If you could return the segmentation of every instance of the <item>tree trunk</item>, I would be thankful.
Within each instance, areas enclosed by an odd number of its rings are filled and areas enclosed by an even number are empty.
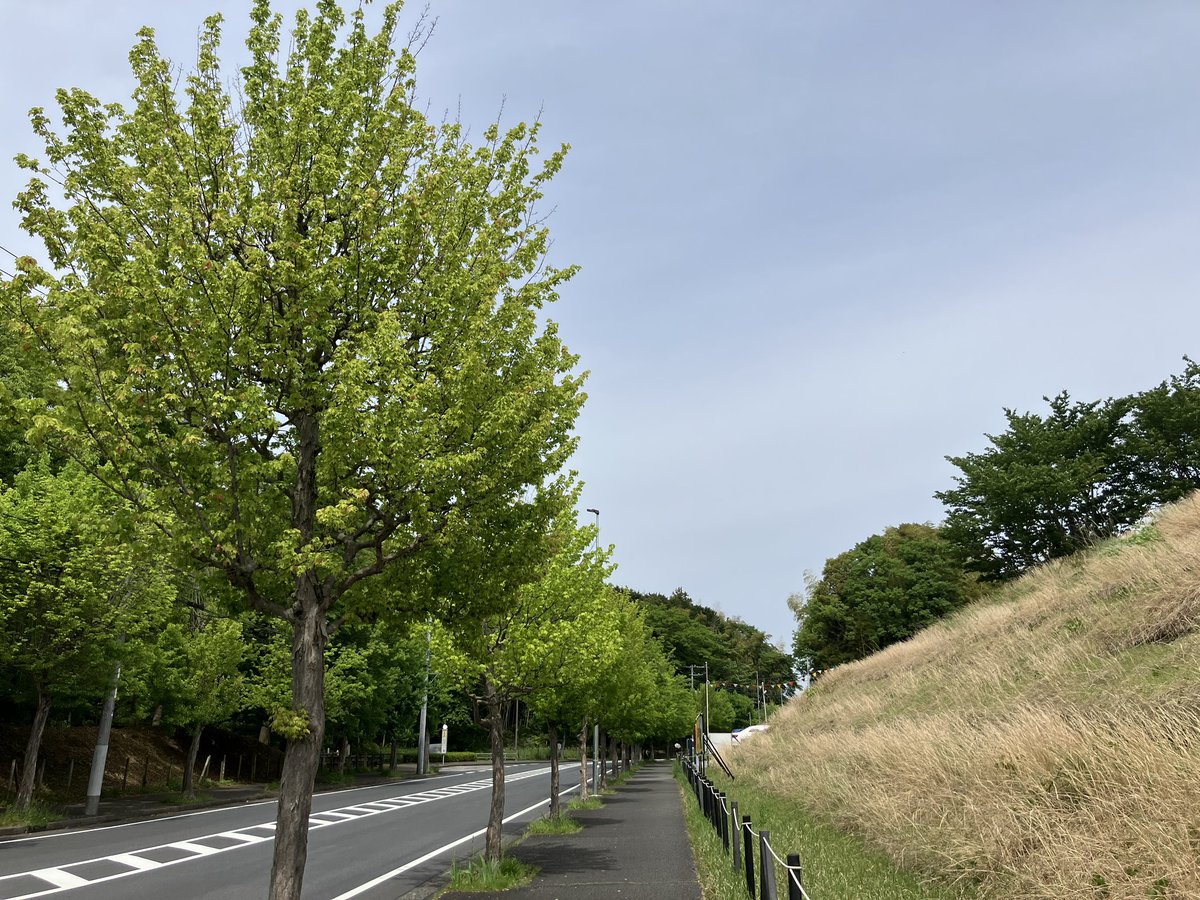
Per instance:
[[[195,795],[194,770],[198,754],[203,725],[196,725],[189,747],[187,758],[183,773],[182,792],[185,798],[193,799]]]
[[[588,760],[587,747],[589,735],[588,720],[586,716],[582,719],[582,725],[580,733],[580,798],[586,801],[589,797],[589,791],[587,767]]]
[[[307,733],[300,737],[288,736],[281,776],[269,900],[296,900],[300,898],[307,852],[308,825],[312,802],[312,794],[323,744],[325,720],[324,695],[324,653],[328,640],[327,624],[317,602],[314,574],[308,573],[300,579],[297,589],[300,609],[293,627],[292,686],[294,711],[308,719]]]
[[[608,752],[611,765],[611,776],[614,780],[619,776],[618,761],[618,741],[614,738],[609,738],[609,747]]]
[[[602,731],[600,735],[599,746],[599,751],[597,760],[598,778],[597,791],[607,788],[608,782],[608,766],[607,761],[608,741],[608,737],[607,733]]]
[[[550,819],[557,821],[561,816],[561,807],[559,795],[560,779],[558,751],[558,733],[556,724],[550,724],[549,728],[550,750]]]
[[[487,688],[488,721],[492,762],[492,790],[485,844],[485,859],[499,863],[502,852],[502,832],[505,792],[504,745],[504,733],[505,705],[494,686],[489,681]]]
[[[344,736],[341,741],[340,746],[338,766],[338,772],[339,776],[344,776],[350,753],[350,743],[347,737]]]
[[[14,806],[19,810],[27,810],[31,806],[34,791],[40,745],[52,703],[52,696],[43,690],[41,683],[37,684],[37,700],[35,714],[26,746],[21,777]]]

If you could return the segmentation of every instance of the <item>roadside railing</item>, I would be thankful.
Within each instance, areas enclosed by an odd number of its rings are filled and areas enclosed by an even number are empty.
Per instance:
[[[783,860],[774,849],[767,829],[754,830],[750,814],[740,814],[738,802],[717,789],[700,770],[693,759],[685,755],[681,762],[700,809],[720,838],[725,853],[731,857],[733,871],[744,878],[748,896],[753,900],[779,900],[777,873],[782,870],[787,900],[813,900],[803,886],[803,873],[799,853],[788,853]]]

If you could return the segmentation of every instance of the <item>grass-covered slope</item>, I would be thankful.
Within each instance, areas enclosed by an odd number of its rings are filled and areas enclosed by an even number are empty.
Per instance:
[[[932,878],[959,883],[974,896],[1023,898],[1200,898],[1200,495],[1165,510],[1153,526],[1031,573],[994,596],[871,658],[836,668],[776,716],[772,730],[737,753],[737,775],[776,795],[797,799],[816,815],[886,851],[897,861]]]

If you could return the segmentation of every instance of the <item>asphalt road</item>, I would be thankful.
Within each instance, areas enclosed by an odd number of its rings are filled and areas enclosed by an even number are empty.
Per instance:
[[[192,900],[244,900],[267,896],[275,817],[274,800],[99,828],[39,834],[0,842],[0,900],[12,900],[57,895],[74,900]],[[395,900],[446,871],[453,859],[463,859],[482,848],[490,795],[490,770],[481,766],[425,779],[315,794],[303,894],[305,900]],[[505,815],[514,834],[547,809],[550,771],[544,762],[508,766]],[[564,768],[564,785],[578,784]]]

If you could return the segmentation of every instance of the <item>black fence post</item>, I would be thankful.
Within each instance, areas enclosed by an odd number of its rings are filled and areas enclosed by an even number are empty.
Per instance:
[[[724,852],[729,854],[729,823],[728,810],[726,804],[727,795],[722,792],[718,794],[720,830]]]
[[[760,866],[760,895],[763,900],[777,900],[777,891],[773,856],[772,858],[768,829],[762,829],[759,836],[760,842],[759,862]]]
[[[737,801],[731,801],[731,820],[732,866],[735,873],[740,872],[742,863],[741,854],[741,830]]]
[[[802,888],[802,872],[800,858],[798,854],[793,853],[787,855],[788,883],[788,900],[804,900],[804,896]]]
[[[752,900],[756,897],[755,886],[754,855],[752,825],[750,816],[745,816],[742,822],[744,857],[744,864],[746,884],[749,896]]]

